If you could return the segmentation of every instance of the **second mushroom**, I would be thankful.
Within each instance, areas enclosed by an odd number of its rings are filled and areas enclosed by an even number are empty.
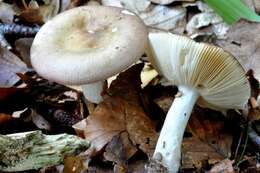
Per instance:
[[[181,158],[181,147],[183,135],[194,105],[197,101],[200,105],[214,109],[224,111],[228,109],[239,109],[245,107],[250,96],[250,87],[242,67],[234,57],[219,47],[213,46],[203,43],[198,43],[186,37],[166,32],[149,33],[149,45],[148,53],[155,68],[166,78],[173,84],[177,85],[182,97],[176,97],[166,116],[156,147],[153,157],[155,160],[159,160],[164,166],[168,168],[169,172],[174,173],[178,172]]]

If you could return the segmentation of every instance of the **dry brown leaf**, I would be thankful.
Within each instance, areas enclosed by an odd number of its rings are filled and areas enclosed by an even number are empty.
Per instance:
[[[63,173],[81,173],[84,169],[85,171],[84,162],[83,164],[84,160],[81,156],[69,156],[64,159],[64,169]]]
[[[30,8],[26,9],[20,13],[20,15],[18,16],[21,21],[30,23],[35,24],[44,24],[43,16],[40,14],[40,10],[39,9],[35,9]]]
[[[92,145],[95,146],[96,150],[99,151],[115,136],[123,132],[128,132],[130,141],[139,147],[140,149],[149,154],[151,154],[151,151],[154,149],[157,138],[157,135],[152,124],[150,120],[139,106],[133,105],[122,99],[118,97],[112,97],[108,98],[98,105],[93,114],[89,115],[87,119],[82,121],[86,121],[86,127],[81,128],[82,131],[84,131],[84,135],[87,140],[91,141]],[[80,129],[77,124],[73,128]]]
[[[143,64],[138,64],[133,66],[129,69],[119,75],[115,81],[113,81],[108,91],[109,96],[106,96],[103,102],[98,105],[92,114],[90,114],[84,122],[77,123],[74,127],[78,133],[82,134],[83,131],[86,139],[90,141],[97,151],[100,151],[112,138],[120,133],[127,132],[132,145],[139,146],[140,150],[141,149],[148,154],[150,154],[154,148],[157,140],[157,134],[153,125],[151,121],[147,116],[140,105],[140,97],[141,87],[140,73],[143,68]],[[134,154],[131,151],[129,155]],[[127,147],[132,147],[128,145]],[[132,156],[127,156],[128,158]]]
[[[102,0],[102,4],[106,6],[115,6],[128,9],[131,11],[135,12],[143,20],[146,25],[155,28],[174,31],[174,32],[179,33],[183,33],[184,31],[184,27],[186,24],[186,19],[185,21],[186,13],[186,9],[181,6],[168,6],[152,4],[149,0]]]
[[[116,80],[113,81],[110,86],[108,91],[107,91],[110,96],[117,96],[132,103],[133,104],[140,105],[139,98],[141,91],[141,84],[140,74],[144,66],[143,62],[139,64],[135,65],[128,69],[124,72],[117,76]]]
[[[223,159],[223,156],[222,156],[213,149],[212,147],[196,138],[197,137],[193,137],[191,138],[185,138],[183,139],[182,148],[182,169],[194,169],[192,168],[200,169],[204,166],[206,166],[203,164],[213,164]]]
[[[255,9],[255,10],[258,14],[260,11],[260,1],[258,0],[253,0]]]
[[[59,13],[60,6],[61,4],[60,5],[60,0],[53,0],[49,1],[49,0],[48,1],[44,0],[45,4],[39,7],[40,13],[43,18],[43,21],[46,22],[55,16]]]
[[[259,32],[260,28],[260,24],[259,23],[255,23],[243,21],[240,21],[232,26],[228,32],[226,40],[217,40],[217,44],[234,55],[239,61],[246,70],[253,69],[255,73],[254,77],[255,76],[259,81],[260,77],[260,36]]]
[[[118,135],[113,137],[111,141],[108,144],[105,149],[106,150],[104,153],[104,158],[109,161],[111,161],[115,163],[114,168],[114,172],[117,173],[122,173],[127,172],[127,166],[126,153],[123,142],[121,138],[121,134]]]
[[[45,1],[44,0],[44,4],[39,5],[37,1],[33,0],[32,0],[28,3],[30,4],[23,4],[23,11],[20,13],[19,18],[22,21],[35,24],[42,24],[46,22],[58,14],[60,7],[60,2],[59,0]]]
[[[224,121],[220,118],[221,116],[213,111],[208,111],[208,113],[207,114],[211,114],[213,115],[206,115],[206,112],[201,108],[197,107],[196,106],[190,119],[188,125],[189,129],[193,134],[194,135],[211,146],[216,151],[223,156],[228,157],[232,156],[231,155],[231,146],[233,139],[232,135],[225,131],[225,126]],[[217,118],[211,119],[210,116],[219,117]]]
[[[254,121],[260,120],[260,110],[258,109],[250,109],[248,115],[249,120]]]
[[[15,55],[8,50],[4,48],[0,48],[0,87],[11,87],[17,82],[20,80],[16,73],[24,73],[28,71],[30,70],[26,67],[26,64],[22,61]]]
[[[234,161],[228,160],[230,159],[227,159],[223,160],[214,166],[213,167],[209,172],[210,173],[235,173],[234,169],[232,165]]]
[[[31,113],[30,115],[32,119],[32,122],[40,129],[48,130],[49,131],[51,130],[51,126],[49,122],[45,120],[42,116],[35,111],[36,110],[31,109]]]
[[[0,125],[4,123],[6,123],[12,120],[12,116],[8,114],[2,113],[0,113]]]
[[[14,16],[16,13],[16,11],[14,9],[12,5],[5,3],[1,1],[0,4],[0,20],[4,23],[12,23],[14,18]]]
[[[22,60],[26,63],[28,67],[33,67],[31,66],[30,55],[30,50],[33,40],[33,38],[21,38],[15,41],[15,49],[20,53]]]
[[[0,101],[4,101],[6,99],[10,96],[16,93],[24,90],[26,88],[17,88],[13,87],[7,88],[1,88],[0,86]]]

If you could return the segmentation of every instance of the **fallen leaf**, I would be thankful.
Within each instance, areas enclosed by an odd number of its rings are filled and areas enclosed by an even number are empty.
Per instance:
[[[13,87],[7,88],[1,88],[0,86],[0,102],[3,101],[12,95],[13,95],[18,92],[23,91],[24,91],[25,88],[17,88]]]
[[[113,137],[111,141],[108,144],[105,149],[104,156],[105,159],[109,161],[111,161],[115,163],[114,168],[114,172],[117,173],[122,173],[127,172],[127,168],[126,153],[123,142],[121,138],[120,134],[118,135]]]
[[[28,23],[39,24],[41,25],[44,24],[43,16],[40,14],[40,10],[38,9],[26,8],[28,9],[26,9],[19,14],[19,16],[18,16],[20,21]]]
[[[81,173],[84,169],[85,171],[84,162],[83,164],[84,160],[81,156],[69,156],[64,159],[64,169],[63,173]]]
[[[16,13],[16,12],[13,7],[12,5],[5,3],[1,1],[0,4],[0,20],[4,23],[12,23],[15,15]]]
[[[258,14],[260,11],[260,1],[258,0],[253,0],[255,10]]]
[[[221,155],[209,145],[208,144],[203,142],[197,138],[195,137],[187,137],[189,138],[184,138],[182,144],[182,164],[181,169],[193,169],[195,168],[199,170],[205,166],[206,165],[211,165],[225,158]]]
[[[188,33],[188,35],[191,35],[197,33],[200,28],[208,26],[214,24],[222,23],[222,19],[219,16],[213,12],[203,12],[198,14],[197,14],[192,17],[189,21],[186,26],[186,29]]]
[[[232,165],[234,161],[228,160],[230,159],[226,159],[224,160],[223,160],[217,164],[213,166],[213,168],[208,172],[211,173],[235,173],[234,169]]]
[[[28,71],[30,71],[29,70],[24,62],[22,61],[15,55],[8,50],[4,48],[0,48],[0,87],[11,87],[21,79],[15,74],[18,73],[24,73]]]
[[[33,38],[21,38],[15,41],[15,48],[20,54],[22,59],[26,64],[28,67],[32,67],[30,59],[30,50],[33,40]]]
[[[224,121],[219,112],[213,111],[210,110],[206,112],[203,108],[196,107],[195,108],[188,123],[189,130],[193,133],[193,135],[197,137],[201,140],[205,142],[209,145],[216,151],[220,154],[225,157],[230,157],[231,155],[231,147],[233,139],[232,134],[228,133],[227,131],[228,127],[225,126]],[[210,118],[210,116],[213,117],[219,117],[217,118]]]
[[[59,13],[60,5],[60,0],[50,0],[52,1],[47,0],[47,1],[45,0],[44,3],[45,1],[44,5],[42,5],[39,7],[40,13],[43,18],[43,21],[46,22],[55,16]]]
[[[8,114],[2,113],[0,113],[0,125],[4,123],[6,123],[12,120],[12,116]]]
[[[22,113],[23,113],[29,109],[27,108],[25,108],[25,109],[13,112],[12,115],[13,118],[20,118]]]
[[[39,114],[34,110],[32,108],[31,111],[30,115],[32,119],[32,121],[39,129],[43,129],[49,131],[51,130],[51,124],[46,120]]]
[[[125,131],[129,133],[129,138],[134,145],[139,145],[139,148],[145,152],[151,154],[152,150],[154,149],[157,138],[157,135],[152,124],[150,120],[139,106],[133,105],[122,99],[117,97],[110,97],[112,98],[105,99],[104,102],[100,103],[92,114],[85,120],[86,126],[82,128],[77,125],[72,126],[78,130],[80,129],[84,131],[84,135],[87,140],[91,141],[92,145],[95,146],[96,150],[99,151],[115,136]]]
[[[164,96],[157,98],[154,100],[157,105],[163,110],[166,115],[168,111],[172,104],[174,100],[174,97],[168,96]]]
[[[238,59],[241,64],[246,70],[253,69],[255,78],[259,80],[260,78],[260,46],[259,48],[260,42],[260,34],[259,36],[260,25],[259,23],[255,23],[243,21],[240,21],[232,26],[228,32],[227,37],[227,39],[223,40],[216,40],[216,42],[219,46],[224,48],[224,49],[232,54]]]
[[[58,0],[46,1],[45,0],[43,4],[38,4],[38,2],[34,0],[31,0],[29,4],[23,4],[25,9],[20,13],[19,18],[22,21],[35,24],[43,24],[58,14],[60,6],[60,1]]]
[[[113,6],[122,7],[134,12],[143,20],[145,24],[151,27],[159,29],[169,30],[174,31],[178,33],[183,33],[184,31],[184,27],[186,23],[185,16],[186,18],[186,9],[181,6],[176,6],[172,7],[168,6],[152,4],[149,0],[141,0],[143,1],[137,0],[121,0],[120,3],[110,0],[103,0],[101,4],[108,6]]]
[[[159,75],[157,71],[152,67],[150,63],[145,63],[145,65],[141,73],[141,82],[142,80],[141,88],[144,88],[145,87]]]
[[[143,67],[143,64],[138,64],[133,66],[129,69],[119,75],[115,81],[113,81],[108,91],[107,92],[109,96],[105,96],[104,101],[98,105],[92,114],[91,114],[84,120],[82,120],[86,122],[81,122],[73,126],[76,131],[82,135],[84,133],[85,138],[90,141],[97,151],[99,151],[115,136],[123,132],[127,132],[130,140],[133,145],[138,147],[150,156],[156,144],[157,138],[157,134],[153,125],[151,121],[145,113],[140,105],[140,97],[141,87],[140,73]],[[127,156],[128,159],[130,156]]]

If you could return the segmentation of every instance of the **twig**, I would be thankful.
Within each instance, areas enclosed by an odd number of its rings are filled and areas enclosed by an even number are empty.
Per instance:
[[[22,25],[16,24],[5,24],[1,23],[0,26],[0,46],[4,47],[8,49],[10,49],[12,48],[5,38],[5,35],[9,35],[11,34],[15,35],[28,37],[29,36],[33,36],[39,31],[40,27],[36,26],[37,27],[30,27]]]
[[[249,133],[249,127],[247,127],[246,136],[245,142],[243,148],[243,150],[237,163],[236,166],[237,167],[243,162],[243,158],[245,153],[248,141]]]
[[[243,131],[240,135],[240,136],[237,147],[236,146],[235,157],[233,158],[237,158],[238,151],[240,147],[243,135]]]

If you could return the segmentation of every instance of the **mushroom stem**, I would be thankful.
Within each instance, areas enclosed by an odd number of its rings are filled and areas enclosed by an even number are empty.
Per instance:
[[[182,93],[182,97],[176,97],[169,111],[168,112],[161,131],[160,134],[153,157],[153,159],[159,161],[168,169],[170,173],[177,173],[180,165],[181,155],[181,147],[183,135],[194,105],[199,97],[199,93],[194,89],[183,85],[178,87],[179,91]]]
[[[98,81],[93,83],[87,84],[81,86],[83,91],[83,93],[86,99],[91,102],[99,104],[97,103],[100,103],[102,100],[103,102],[103,99],[101,95],[101,93],[103,90],[104,81],[102,80],[103,81]]]

